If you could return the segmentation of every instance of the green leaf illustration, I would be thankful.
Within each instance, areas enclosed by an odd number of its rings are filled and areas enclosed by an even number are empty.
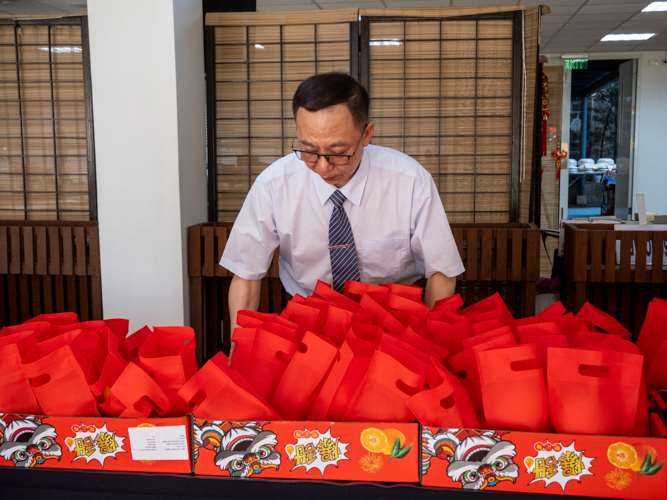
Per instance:
[[[396,457],[397,458],[403,458],[410,452],[412,445],[411,443],[410,445],[403,449],[399,451]]]
[[[649,452],[646,457],[643,463],[639,472],[641,474],[647,474],[647,473],[651,468],[651,453]]]
[[[663,460],[663,461],[656,465],[651,467],[650,468],[645,474],[646,475],[653,475],[660,471],[663,466],[665,462],[665,460]]]

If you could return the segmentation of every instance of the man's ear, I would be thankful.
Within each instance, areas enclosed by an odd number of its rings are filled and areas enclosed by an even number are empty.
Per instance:
[[[374,131],[374,122],[369,122],[364,133],[363,140],[364,146],[368,146],[373,135]]]

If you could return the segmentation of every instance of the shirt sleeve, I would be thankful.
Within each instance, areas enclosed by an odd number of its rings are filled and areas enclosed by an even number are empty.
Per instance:
[[[425,269],[425,277],[429,278],[438,271],[448,277],[454,277],[464,272],[464,267],[442,204],[439,194],[432,178],[429,176],[428,180],[419,193],[414,193],[411,217],[411,250],[416,257],[423,261]],[[419,190],[419,182],[414,186]]]
[[[270,198],[264,185],[256,181],[248,194],[229,236],[220,264],[235,275],[247,280],[254,280],[261,279],[266,275],[272,260],[273,253],[279,245],[279,237],[276,229],[273,208]]]

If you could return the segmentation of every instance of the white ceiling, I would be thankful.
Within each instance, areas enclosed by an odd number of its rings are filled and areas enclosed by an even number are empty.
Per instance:
[[[552,12],[542,18],[542,28],[541,53],[580,52],[609,52],[639,50],[667,50],[667,12],[640,13],[642,9],[649,4],[650,0],[361,0],[357,1],[343,0],[257,0],[257,11],[284,11],[329,9],[355,7],[422,7],[521,5],[532,7],[541,4],[548,4]],[[0,0],[0,14],[19,15],[56,15],[66,13],[80,14],[86,12],[86,0]],[[652,32],[658,35],[644,42],[599,42],[603,36],[610,33],[633,33]]]

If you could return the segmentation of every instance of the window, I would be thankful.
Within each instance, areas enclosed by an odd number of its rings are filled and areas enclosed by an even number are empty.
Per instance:
[[[92,121],[87,31],[87,21],[79,16],[59,19],[37,20],[0,20],[0,219],[29,220],[96,220],[94,161],[92,142]]]

